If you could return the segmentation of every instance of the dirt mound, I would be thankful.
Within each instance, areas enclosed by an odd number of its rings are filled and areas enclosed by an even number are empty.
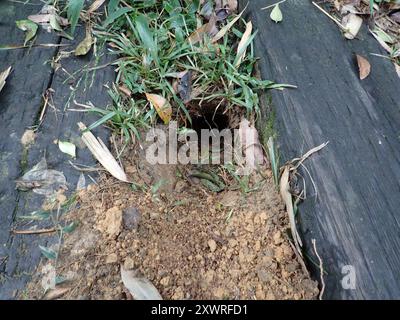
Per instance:
[[[134,187],[104,176],[97,185],[91,185],[85,190],[79,192],[79,208],[68,214],[68,219],[79,222],[79,227],[64,240],[57,263],[57,274],[63,276],[65,281],[54,290],[52,298],[60,296],[65,299],[133,299],[121,281],[120,268],[121,264],[126,269],[137,269],[154,284],[164,299],[313,299],[318,293],[317,284],[311,280],[292,248],[287,235],[288,223],[285,211],[272,180],[269,168],[253,175],[248,185],[256,190],[247,193],[236,186],[219,193],[212,193],[195,180],[185,179],[184,169],[173,166],[144,167],[139,157],[129,152],[125,159],[126,171],[136,183]],[[30,298],[43,298],[43,291],[38,282],[42,281],[44,275],[39,273],[25,294]],[[162,185],[158,181],[169,182]],[[158,189],[153,188],[158,182]]]

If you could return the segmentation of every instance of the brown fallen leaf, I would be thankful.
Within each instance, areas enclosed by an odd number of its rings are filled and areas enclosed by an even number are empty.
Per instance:
[[[12,70],[11,66],[5,70],[4,71],[0,73],[0,93],[6,83],[6,80],[10,73],[11,73],[11,68]]]
[[[75,50],[75,56],[82,56],[87,54],[90,50],[93,43],[93,39],[91,34],[91,30],[88,28],[87,28],[85,37],[78,45]]]
[[[359,70],[359,74],[360,80],[362,80],[366,78],[370,74],[371,66],[367,59],[359,55],[356,55],[357,59],[358,66]]]
[[[156,110],[161,119],[163,120],[165,124],[168,124],[171,118],[172,114],[172,108],[169,102],[163,97],[159,95],[155,94],[146,93],[146,97],[147,99],[153,106]]]
[[[211,15],[210,19],[207,23],[203,25],[191,34],[188,39],[191,44],[193,45],[203,40],[205,35],[207,35],[211,37],[215,35],[218,31],[217,27],[216,26],[217,18],[215,14]]]
[[[131,97],[132,95],[132,94],[131,90],[124,85],[119,85],[118,87],[119,91],[128,97]]]
[[[124,182],[129,182],[129,181],[124,171],[115,159],[111,153],[101,139],[97,139],[90,131],[86,131],[87,127],[81,122],[77,123],[82,133],[82,140],[91,152],[93,155],[108,172],[117,179]]]

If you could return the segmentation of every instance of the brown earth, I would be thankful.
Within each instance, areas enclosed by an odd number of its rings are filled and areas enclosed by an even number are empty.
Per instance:
[[[315,299],[318,293],[317,284],[311,280],[303,264],[294,251],[288,236],[288,219],[278,193],[273,183],[270,170],[266,168],[251,177],[249,187],[257,190],[246,193],[235,184],[232,178],[222,172],[221,176],[230,183],[229,190],[214,194],[198,183],[197,179],[187,178],[190,168],[173,166],[151,166],[132,149],[126,152],[122,162],[129,177],[139,185],[148,185],[147,190],[133,190],[129,184],[120,183],[104,174],[98,182],[79,192],[78,208],[65,215],[70,221],[79,221],[79,227],[64,239],[57,263],[57,275],[65,277],[66,281],[45,295],[41,283],[52,262],[45,261],[24,294],[26,298],[99,299],[133,299],[121,280],[120,265],[127,269],[137,269],[154,284],[164,299]],[[156,192],[153,187],[161,178],[164,182]]]

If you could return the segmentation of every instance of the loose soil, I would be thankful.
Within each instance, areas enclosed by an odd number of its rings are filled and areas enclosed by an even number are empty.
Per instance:
[[[164,299],[315,299],[318,293],[317,283],[311,280],[302,262],[295,253],[288,236],[288,219],[279,195],[273,183],[271,170],[266,167],[251,176],[250,187],[255,187],[256,191],[245,193],[232,182],[230,189],[219,193],[213,193],[206,189],[194,178],[186,178],[191,168],[168,165],[151,166],[147,163],[140,148],[136,146],[125,150],[122,162],[129,177],[138,184],[150,186],[146,191],[134,189],[128,184],[121,183],[104,174],[97,183],[90,185],[84,190],[79,191],[77,208],[67,214],[66,218],[71,221],[79,221],[78,229],[64,237],[57,263],[57,274],[67,280],[45,295],[42,283],[53,261],[45,260],[22,297],[32,299],[134,299],[121,282],[120,268],[137,269],[154,284]],[[164,181],[155,193],[154,186],[160,180]]]

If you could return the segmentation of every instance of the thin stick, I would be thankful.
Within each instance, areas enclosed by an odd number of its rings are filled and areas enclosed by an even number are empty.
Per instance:
[[[43,97],[44,97],[44,104],[40,114],[39,121],[39,123],[41,123],[44,117],[47,107],[49,98],[47,90],[46,92]]]
[[[340,22],[340,21],[331,15],[325,10],[316,3],[314,1],[311,3],[315,6],[327,16],[335,22],[338,26],[344,30],[346,30],[348,29],[344,27]]]
[[[31,230],[13,230],[11,231],[15,234],[22,234],[26,235],[33,234],[39,234],[52,233],[57,231],[59,229],[55,228],[52,228],[50,229]]]
[[[310,240],[312,241],[313,247],[316,255],[319,261],[320,274],[321,284],[322,285],[321,290],[319,296],[319,300],[322,300],[324,291],[325,289],[325,284],[323,274],[324,274],[323,263],[322,259],[321,258],[318,253],[316,246],[316,240],[314,239]]]
[[[305,154],[300,158],[293,159],[291,162],[292,164],[297,161],[298,161],[296,165],[294,165],[291,169],[291,171],[295,170],[309,157],[313,154],[319,151],[325,147],[327,144],[328,146],[329,141],[326,142],[316,147],[311,149]]]
[[[286,2],[286,0],[281,0],[283,1],[280,1],[274,4],[261,8],[261,10],[265,10],[280,4]]]

